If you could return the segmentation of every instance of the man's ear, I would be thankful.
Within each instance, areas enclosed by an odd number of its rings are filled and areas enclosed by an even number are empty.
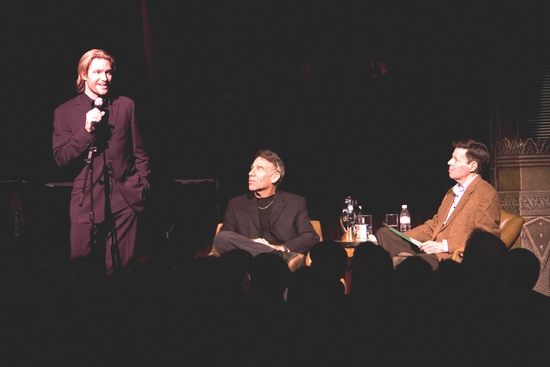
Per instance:
[[[280,177],[280,173],[276,172],[277,173],[274,173],[271,179],[271,183],[273,184],[278,181]]]
[[[475,172],[476,172],[478,168],[478,165],[477,160],[476,162],[475,160],[471,162],[472,171]]]

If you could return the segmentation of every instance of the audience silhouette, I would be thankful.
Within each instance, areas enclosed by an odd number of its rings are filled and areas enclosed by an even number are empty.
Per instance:
[[[310,250],[311,265],[300,268],[294,273],[288,291],[288,303],[292,311],[299,319],[300,328],[295,330],[294,337],[297,344],[308,353],[299,356],[298,360],[306,358],[303,362],[307,365],[320,363],[332,365],[342,363],[341,356],[345,349],[344,336],[346,332],[345,286],[343,282],[348,262],[348,255],[344,248],[338,243],[332,240],[326,240],[313,245]]]
[[[388,252],[381,247],[372,242],[364,242],[355,247],[349,271],[352,275],[352,281],[350,287],[350,295],[354,302],[358,302],[363,307],[373,307],[378,311],[382,312],[389,307],[392,293],[394,271],[392,259]]]
[[[550,308],[549,297],[532,290],[539,277],[541,264],[535,255],[526,249],[508,250],[495,235],[475,229],[467,242],[462,263],[446,260],[435,271],[421,258],[409,257],[394,268],[389,254],[373,242],[361,243],[356,247],[348,269],[347,253],[338,242],[330,240],[319,242],[310,249],[311,264],[291,273],[283,259],[268,252],[255,257],[243,250],[230,251],[219,257],[197,257],[184,269],[176,269],[168,263],[141,258],[131,262],[118,277],[108,276],[84,258],[63,265],[34,266],[24,259],[13,262],[4,261],[0,270],[1,344],[2,365],[183,365],[206,366],[232,363],[245,366],[253,365],[370,364],[380,366],[421,363],[460,366],[466,365],[547,366],[549,358],[540,346],[550,325],[546,314]],[[342,282],[347,269],[352,280],[348,295]]]
[[[541,266],[540,262],[534,253],[524,248],[517,248],[508,251],[506,265],[506,277],[505,286],[507,290],[506,295],[507,323],[514,334],[514,338],[520,341],[517,350],[522,352],[523,359],[521,362],[525,365],[548,365],[548,355],[544,349],[539,347],[540,341],[546,339],[546,334],[550,328],[550,322],[548,318],[548,310],[550,310],[550,297],[537,292],[533,289],[539,278]]]
[[[289,303],[309,309],[326,305],[328,303],[343,302],[345,291],[345,286],[343,282],[347,266],[348,260],[347,252],[340,244],[332,240],[326,240],[318,243],[311,247],[310,251],[311,265],[300,271],[293,277],[293,281],[289,289],[288,296]]]
[[[524,248],[516,248],[509,251],[507,255],[506,279],[505,284],[508,289],[516,290],[531,291],[535,286],[539,278],[540,270],[540,262],[534,253]]]

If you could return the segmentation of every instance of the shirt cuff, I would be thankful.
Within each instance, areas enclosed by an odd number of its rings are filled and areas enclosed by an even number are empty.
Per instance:
[[[449,252],[448,243],[446,239],[444,239],[442,240],[443,246],[443,252],[447,253]]]

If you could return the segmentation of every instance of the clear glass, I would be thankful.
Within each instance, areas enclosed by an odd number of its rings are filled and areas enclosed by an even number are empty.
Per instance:
[[[390,226],[398,230],[399,222],[399,215],[397,214],[386,214],[385,217],[385,223]]]
[[[355,229],[356,234],[361,229],[358,227],[364,225],[366,230],[366,236],[371,235],[373,234],[372,221],[372,215],[368,214],[361,214],[356,216],[355,225],[356,231]],[[366,242],[367,239],[362,240]]]

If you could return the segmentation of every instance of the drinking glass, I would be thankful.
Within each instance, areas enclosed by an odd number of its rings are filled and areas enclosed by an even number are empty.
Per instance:
[[[367,235],[371,235],[373,234],[372,219],[372,215],[368,214],[367,214],[363,216],[365,216],[365,224],[367,224]]]
[[[366,219],[365,215],[360,214],[362,215],[356,215],[355,220],[354,229],[355,241],[363,242],[367,241],[367,230],[368,226],[366,223]]]
[[[372,215],[368,214],[361,214],[356,216],[355,225],[356,239],[363,242],[368,240],[368,235],[373,235],[372,222]]]
[[[392,227],[398,230],[399,218],[398,214],[386,214],[385,217],[385,222],[387,225]]]

